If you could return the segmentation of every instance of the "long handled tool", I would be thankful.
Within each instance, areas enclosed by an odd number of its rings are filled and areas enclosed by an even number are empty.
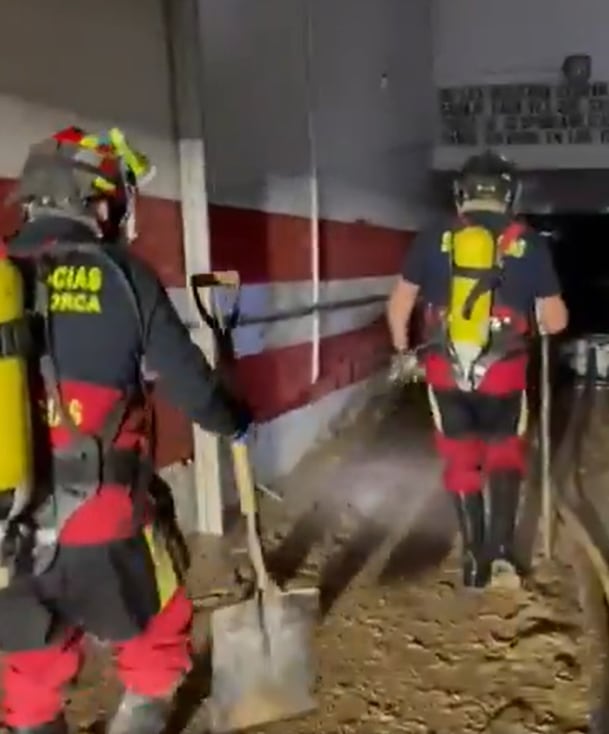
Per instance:
[[[230,367],[236,360],[233,332],[238,326],[241,315],[241,280],[238,272],[231,270],[195,274],[191,278],[191,290],[195,305],[202,320],[210,329],[214,335],[215,345],[218,352],[218,360],[222,368]],[[230,305],[225,316],[222,309],[217,307],[212,292],[208,293],[208,306],[204,303],[200,290],[209,290],[220,287],[225,293],[224,306]],[[267,486],[257,483],[256,488],[275,501],[281,502],[282,498]]]
[[[240,274],[236,271],[217,271],[192,275],[191,288],[194,301],[200,316],[213,333],[220,363],[226,365],[232,363],[235,357],[232,339],[232,333],[237,325],[240,316],[241,286]],[[200,289],[218,288],[222,288],[233,293],[231,308],[226,318],[222,312],[215,309],[212,296],[210,294],[210,309],[207,308],[200,293]]]
[[[242,512],[247,520],[248,551],[256,576],[256,590],[253,597],[240,603],[215,610],[211,616],[212,648],[212,685],[208,707],[211,731],[217,733],[232,732],[298,716],[316,709],[313,693],[315,678],[312,650],[312,633],[319,606],[319,592],[317,588],[282,591],[271,579],[266,568],[258,528],[255,489],[246,444],[236,441],[232,446],[235,476]]]
[[[542,527],[543,549],[545,557],[549,559],[552,555],[553,541],[553,525],[554,521],[552,497],[551,474],[551,429],[550,425],[551,409],[551,392],[549,362],[549,338],[548,334],[541,334],[541,406],[540,429],[541,486],[542,500],[541,504],[542,516]]]

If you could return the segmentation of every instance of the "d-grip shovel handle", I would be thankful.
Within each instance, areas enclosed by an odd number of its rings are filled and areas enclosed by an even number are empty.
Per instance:
[[[257,521],[256,492],[247,445],[242,442],[232,442],[231,447],[235,480],[240,500],[241,511],[247,521],[247,531],[248,553],[255,571],[258,591],[264,592],[269,586],[269,576],[265,565],[261,540],[258,532]]]

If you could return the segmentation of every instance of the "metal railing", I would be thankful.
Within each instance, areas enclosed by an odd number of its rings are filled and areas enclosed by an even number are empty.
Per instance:
[[[266,315],[255,316],[241,315],[237,322],[237,327],[268,324],[305,317],[316,313],[351,309],[379,303],[386,301],[388,296],[379,294],[364,297],[312,304],[305,306],[294,308],[282,309]]]

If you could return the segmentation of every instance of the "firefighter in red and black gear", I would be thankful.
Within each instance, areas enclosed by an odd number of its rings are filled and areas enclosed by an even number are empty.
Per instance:
[[[510,586],[519,584],[519,567],[514,551],[514,535],[521,483],[525,469],[527,358],[529,336],[536,316],[540,331],[555,335],[566,327],[568,316],[546,241],[515,219],[513,209],[519,186],[514,166],[491,151],[469,158],[455,182],[456,215],[440,218],[418,234],[406,255],[400,277],[391,294],[387,314],[397,361],[410,350],[409,324],[416,301],[423,310],[424,334],[421,355],[437,437],[437,448],[444,462],[444,486],[455,500],[463,543],[463,579],[467,587],[485,587],[490,580]],[[486,528],[484,491],[487,486],[490,501],[489,524]]]
[[[164,729],[173,694],[191,666],[190,629],[193,608],[168,557],[166,542],[158,534],[148,488],[152,472],[147,433],[147,408],[141,365],[158,375],[158,388],[205,430],[233,438],[245,435],[250,421],[248,410],[230,395],[194,344],[157,277],[124,246],[134,232],[134,194],[140,169],[148,168],[145,158],[132,150],[118,129],[98,140],[72,128],[31,148],[15,196],[23,206],[25,222],[8,246],[8,253],[23,275],[32,336],[28,357],[32,380],[32,404],[43,407],[33,418],[36,471],[32,499],[10,525],[17,530],[10,584],[0,592],[0,636],[4,721],[11,731],[23,734],[63,734],[67,729],[62,710],[64,689],[80,670],[83,634],[111,644],[125,694],[108,730],[112,734],[159,734]]]

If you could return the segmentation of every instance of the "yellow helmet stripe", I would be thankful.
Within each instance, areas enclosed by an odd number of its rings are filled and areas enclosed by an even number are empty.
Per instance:
[[[124,134],[119,128],[112,128],[108,134],[109,140],[119,156],[123,159],[125,163],[137,179],[141,179],[150,173],[151,167],[149,160],[144,154],[131,147],[128,143]]]

